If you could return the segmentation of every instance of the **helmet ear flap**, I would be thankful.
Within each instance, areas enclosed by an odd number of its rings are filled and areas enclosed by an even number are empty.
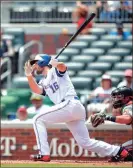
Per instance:
[[[44,60],[40,60],[36,63],[41,67],[44,67],[46,63],[45,62]]]

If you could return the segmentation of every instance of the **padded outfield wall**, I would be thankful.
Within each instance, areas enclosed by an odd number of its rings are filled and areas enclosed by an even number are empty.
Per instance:
[[[36,141],[31,121],[21,122],[6,121],[2,121],[1,124],[1,159],[4,160],[28,160],[31,153],[32,154],[36,154],[37,150]],[[82,160],[103,159],[105,159],[93,152],[88,152],[87,150],[83,150],[82,148],[78,146],[74,139],[72,135],[64,123],[60,124],[54,124],[50,125],[47,127],[48,131],[48,140],[50,145],[51,155],[52,159],[74,159],[78,160],[79,158]],[[119,144],[119,145],[127,141],[132,139],[132,130],[131,126],[129,126],[107,122],[105,124],[100,126],[97,128],[93,128],[89,122],[87,125],[89,132],[91,138],[104,141],[113,144]]]

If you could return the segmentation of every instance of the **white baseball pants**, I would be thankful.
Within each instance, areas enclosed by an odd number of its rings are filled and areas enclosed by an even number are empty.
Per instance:
[[[83,106],[80,102],[81,101],[73,99],[69,100],[67,100],[59,104],[49,108],[49,110],[40,112],[40,113],[33,117],[33,124],[37,142],[38,148],[40,150],[40,154],[43,155],[50,155],[50,151],[48,142],[47,138],[47,134],[46,125],[52,123],[61,123],[65,122],[68,128],[71,132],[77,142],[81,147],[90,151],[95,152],[99,154],[104,157],[105,156],[115,156],[118,152],[120,148],[119,146],[111,145],[102,141],[94,140],[95,139],[90,139],[89,135],[88,130],[85,124],[85,110]]]

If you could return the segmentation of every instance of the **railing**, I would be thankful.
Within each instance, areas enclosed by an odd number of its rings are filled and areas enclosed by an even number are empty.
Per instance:
[[[11,70],[12,72],[11,66],[11,62],[10,58],[3,58],[1,61],[1,81],[3,81],[6,77],[7,79],[7,88],[10,88],[11,86],[11,72],[12,74]],[[7,68],[5,72],[2,72],[2,66],[5,66],[3,65],[7,65]]]
[[[23,71],[24,62],[25,58],[29,56],[29,55],[26,54],[28,50],[29,52],[30,50],[33,46],[37,45],[38,49],[38,53],[43,53],[43,46],[41,42],[37,41],[31,41],[29,42],[23,46],[19,49],[19,58],[18,62],[19,68],[19,75],[22,76],[23,76],[23,73],[24,69]]]
[[[2,23],[7,23],[7,21],[11,23],[43,23],[47,22],[56,23],[72,23],[72,13],[74,9],[76,6],[76,2],[74,1],[54,1],[56,2],[48,0],[50,1],[42,1],[38,2],[34,1],[25,2],[19,1],[4,2],[3,0],[2,5],[2,10],[1,15],[2,13],[3,17],[1,16]],[[97,17],[95,18],[95,22],[106,22],[110,23],[115,22],[120,19],[124,22],[132,22],[131,9],[129,10],[124,10],[123,4],[120,3],[118,8],[119,8],[119,10],[105,11],[104,4],[99,8],[96,4],[96,1],[86,1],[85,4],[89,7],[89,11],[92,11],[97,13]]]

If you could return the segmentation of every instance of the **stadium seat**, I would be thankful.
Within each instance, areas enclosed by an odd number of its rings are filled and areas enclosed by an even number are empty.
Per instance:
[[[89,63],[86,68],[87,71],[87,69],[90,70],[99,70],[103,72],[104,72],[111,69],[111,65],[112,67],[111,63],[105,62],[92,62],[94,63]]]
[[[20,45],[20,46],[25,44],[25,36],[24,29],[20,28],[5,28],[4,30],[4,34],[13,35],[14,37],[14,46],[19,45]]]
[[[72,77],[71,80],[76,90],[77,89],[84,89],[82,90],[87,89],[91,90],[92,88],[92,79],[91,78],[77,77]]]
[[[123,62],[132,62],[133,60],[132,56],[131,55],[129,56],[125,56],[123,60]]]
[[[61,54],[66,55],[69,57],[71,57],[71,56],[80,54],[80,50],[75,48],[66,48],[63,52],[63,53]],[[57,55],[59,53],[61,49],[57,49]]]
[[[68,73],[70,77],[71,77],[75,76],[76,72],[71,70],[68,70]]]
[[[132,42],[130,41],[121,41],[117,43],[117,47],[120,48],[132,49]]]
[[[107,53],[107,54],[112,55],[116,55],[125,56],[130,54],[131,52],[131,50],[130,49],[120,48],[112,48],[114,49],[109,49]]]
[[[106,30],[103,28],[101,28],[97,27],[99,28],[93,27],[95,28],[90,28],[89,30],[90,34],[99,36],[102,35],[106,34]]]
[[[72,58],[72,62],[76,62],[75,63],[80,62],[87,63],[92,62],[96,59],[95,58],[94,56],[89,56],[81,55],[80,57],[76,55],[77,56],[73,56]]]
[[[102,74],[102,72],[95,70],[85,70],[83,71],[79,71],[77,75],[79,77],[86,77],[89,78],[87,77],[92,78],[96,78],[101,76]]]
[[[100,48],[91,48],[87,49],[83,49],[82,51],[82,54],[87,55],[97,56],[102,55],[105,53],[105,50]]]
[[[17,110],[19,103],[19,98],[16,96],[10,96],[6,95],[8,96],[2,96],[1,99],[1,104],[4,104],[6,109],[4,110],[6,111],[5,114],[4,113],[2,117],[8,117],[6,116],[10,113],[14,113],[15,114]]]
[[[81,99],[81,96],[88,95],[89,96],[92,92],[92,90],[84,89],[76,89],[77,96],[78,95]]]
[[[118,42],[116,41],[121,41],[122,39],[122,37],[121,36],[117,36],[107,35],[103,35],[102,37],[101,35],[101,40],[107,41]]]
[[[128,63],[130,62],[118,62],[120,63],[116,63],[113,68],[115,70],[121,70],[132,69],[132,62]]]
[[[77,36],[76,40],[79,41],[85,41],[90,43],[97,40],[99,38],[95,35],[80,35],[78,36]]]
[[[120,78],[121,80],[124,76],[124,71],[116,70],[112,70],[105,72],[110,75],[112,77]]]
[[[97,62],[107,62],[112,63],[119,62],[121,59],[121,57],[119,56],[112,57],[110,54],[110,56],[108,55],[101,55],[103,56],[99,56],[97,60]]]
[[[8,89],[7,91],[7,95],[17,97],[19,98],[19,104],[18,102],[19,106],[21,105],[24,105],[29,106],[31,104],[30,100],[31,94],[31,90],[29,89],[24,89],[20,88],[22,89]]]
[[[28,81],[26,77],[19,77],[15,76],[12,81],[12,88],[29,88],[29,86]]]
[[[92,48],[97,48],[108,49],[113,47],[114,43],[115,42],[109,41],[94,41],[96,42],[92,42],[91,47]]]
[[[69,58],[67,55],[60,55],[58,59],[59,61],[64,62],[68,62]]]
[[[3,119],[7,117],[6,114],[6,105],[4,104],[0,104],[1,117]]]
[[[133,38],[133,36],[131,35],[126,39],[129,40],[132,42]]]
[[[88,42],[84,41],[73,41],[69,46],[70,48],[83,49],[88,47]]]
[[[68,72],[70,70],[78,71],[79,70],[83,70],[84,68],[84,63],[78,62],[77,63],[73,62],[70,62],[66,63],[66,64],[68,68]]]

